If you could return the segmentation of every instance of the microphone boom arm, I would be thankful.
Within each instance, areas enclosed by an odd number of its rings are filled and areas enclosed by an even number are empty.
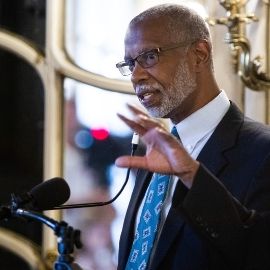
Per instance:
[[[26,210],[18,208],[11,211],[13,216],[26,218],[32,220],[38,221],[46,225],[52,229],[55,233],[58,238],[58,249],[59,255],[54,265],[54,270],[81,270],[80,266],[74,262],[74,258],[70,255],[74,250],[74,244],[78,248],[82,248],[82,244],[80,240],[80,230],[75,230],[64,221],[59,222],[52,219],[40,213]]]

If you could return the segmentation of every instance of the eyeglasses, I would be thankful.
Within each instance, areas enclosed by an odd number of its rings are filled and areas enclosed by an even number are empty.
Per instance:
[[[135,61],[137,61],[141,67],[146,69],[152,67],[158,63],[159,61],[159,57],[160,53],[166,51],[174,49],[181,47],[184,47],[191,43],[180,43],[179,44],[167,47],[163,47],[155,48],[140,54],[135,58],[128,59],[124,61],[117,63],[116,66],[119,70],[122,75],[125,76],[131,75],[133,71],[135,66]]]

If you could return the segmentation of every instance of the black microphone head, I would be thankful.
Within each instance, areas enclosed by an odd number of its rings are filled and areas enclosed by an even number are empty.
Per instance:
[[[69,198],[70,196],[70,190],[69,186],[65,180],[59,177],[56,177],[49,180],[47,180],[34,187],[29,193],[32,198],[32,204],[34,209],[37,210],[49,210],[54,208],[55,207],[65,203]]]

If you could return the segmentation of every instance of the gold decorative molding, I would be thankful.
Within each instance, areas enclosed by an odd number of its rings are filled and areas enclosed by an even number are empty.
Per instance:
[[[38,246],[29,240],[19,234],[4,228],[0,228],[0,246],[5,249],[15,254],[28,264],[30,270],[48,270],[40,254],[40,251]]]
[[[225,42],[230,44],[234,61],[235,70],[239,75],[246,87],[256,91],[270,90],[270,77],[269,70],[267,67],[265,72],[261,71],[262,64],[260,55],[256,57],[252,60],[250,59],[251,51],[250,43],[246,35],[246,25],[253,22],[257,22],[258,18],[254,14],[250,13],[251,14],[246,13],[246,8],[247,0],[219,0],[219,3],[225,8],[227,17],[215,19],[209,19],[209,24],[214,25],[219,24],[227,26],[228,32],[225,37]],[[268,54],[266,57],[266,66],[269,66],[269,26],[270,22],[269,17],[269,1],[265,1],[268,17],[267,16],[266,35],[266,50]]]

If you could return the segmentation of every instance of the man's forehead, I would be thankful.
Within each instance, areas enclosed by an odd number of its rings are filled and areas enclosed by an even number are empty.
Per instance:
[[[134,58],[140,54],[147,51],[154,49],[154,48],[165,47],[172,44],[176,42],[175,37],[168,29],[167,25],[143,24],[133,26],[129,27],[125,37],[125,59]]]
[[[168,32],[164,26],[164,25],[142,22],[144,23],[138,23],[129,27],[126,33],[125,40],[125,46],[126,50],[131,50],[138,49],[146,47],[152,48],[163,44],[167,44],[169,41],[169,36]]]
[[[127,39],[125,43],[125,58],[134,58],[140,54],[146,51],[151,50],[158,47],[162,47],[164,45],[168,43],[169,42],[162,42],[160,38],[156,38],[150,37],[146,35],[147,36],[142,36],[135,38]]]

